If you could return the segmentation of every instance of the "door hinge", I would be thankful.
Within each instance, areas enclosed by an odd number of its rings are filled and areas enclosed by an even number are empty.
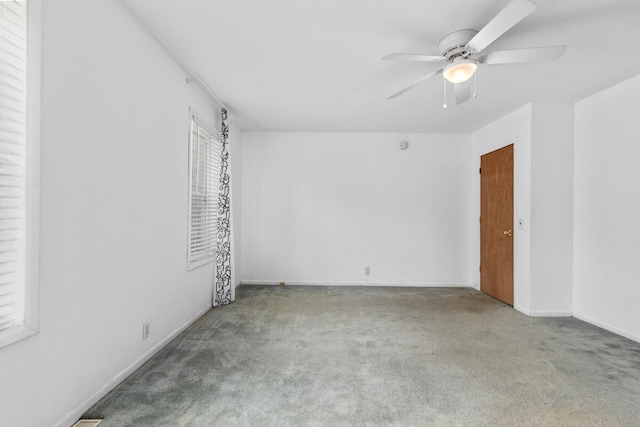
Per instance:
[[[481,174],[481,166],[479,169],[479,174]]]
[[[479,223],[481,223],[481,216],[479,216]]]
[[[482,268],[480,264],[479,269],[480,274],[482,272]]]

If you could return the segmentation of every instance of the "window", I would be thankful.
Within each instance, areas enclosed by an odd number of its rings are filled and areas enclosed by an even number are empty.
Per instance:
[[[0,2],[0,346],[6,345],[33,334],[38,329],[37,273],[38,269],[39,153],[39,75],[39,50],[37,26],[31,25],[39,11],[39,2],[29,1],[29,15],[27,15],[27,1],[5,0]]]
[[[218,183],[220,168],[220,160],[221,144],[219,138],[213,131],[214,127],[199,118],[196,114],[192,113],[191,118],[190,147],[190,163],[189,212],[188,247],[188,270],[213,261],[215,255],[216,243],[218,198]]]

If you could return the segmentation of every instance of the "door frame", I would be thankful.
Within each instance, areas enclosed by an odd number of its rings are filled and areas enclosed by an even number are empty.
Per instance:
[[[513,281],[514,301],[513,308],[530,316],[530,301],[523,301],[523,297],[527,294],[526,289],[528,288],[530,264],[529,256],[530,252],[530,228],[528,223],[530,216],[530,202],[526,195],[530,193],[530,167],[526,168],[526,160],[531,158],[527,153],[530,149],[530,145],[516,137],[507,139],[502,139],[492,144],[481,147],[474,147],[473,159],[474,171],[474,205],[472,210],[474,214],[473,219],[476,250],[474,256],[472,270],[476,289],[480,290],[480,275],[479,271],[480,261],[480,176],[479,172],[481,156],[513,144],[514,148],[514,172],[513,195],[514,208],[513,213],[513,226],[514,234],[513,245],[514,261],[513,270],[514,274]],[[519,227],[519,218],[523,219],[523,227]]]

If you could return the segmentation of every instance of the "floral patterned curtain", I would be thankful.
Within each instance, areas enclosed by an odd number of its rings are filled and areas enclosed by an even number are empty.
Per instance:
[[[229,304],[232,300],[231,265],[231,211],[230,188],[229,163],[228,138],[229,127],[228,124],[227,109],[222,108],[221,113],[221,134],[220,136],[222,149],[220,159],[219,199],[218,208],[217,246],[216,257],[216,272],[214,293],[213,300],[213,306],[217,306]]]

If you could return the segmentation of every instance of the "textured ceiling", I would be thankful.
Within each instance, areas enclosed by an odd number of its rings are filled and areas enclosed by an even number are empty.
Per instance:
[[[640,73],[640,59],[634,44],[640,37],[640,0],[538,0],[536,10],[484,51],[563,44],[569,48],[559,61],[531,65],[481,66],[477,75],[477,98],[443,110],[443,83],[439,76],[392,100],[385,98],[425,74],[440,68],[433,64],[381,61],[381,57],[392,52],[412,52],[438,55],[437,44],[441,37],[455,30],[467,28],[481,29],[509,0],[450,0],[437,2],[425,0],[401,0],[372,2],[367,0],[120,0],[184,67],[200,76],[232,110],[237,124],[247,130],[396,132],[471,132],[531,101],[573,102]]]

